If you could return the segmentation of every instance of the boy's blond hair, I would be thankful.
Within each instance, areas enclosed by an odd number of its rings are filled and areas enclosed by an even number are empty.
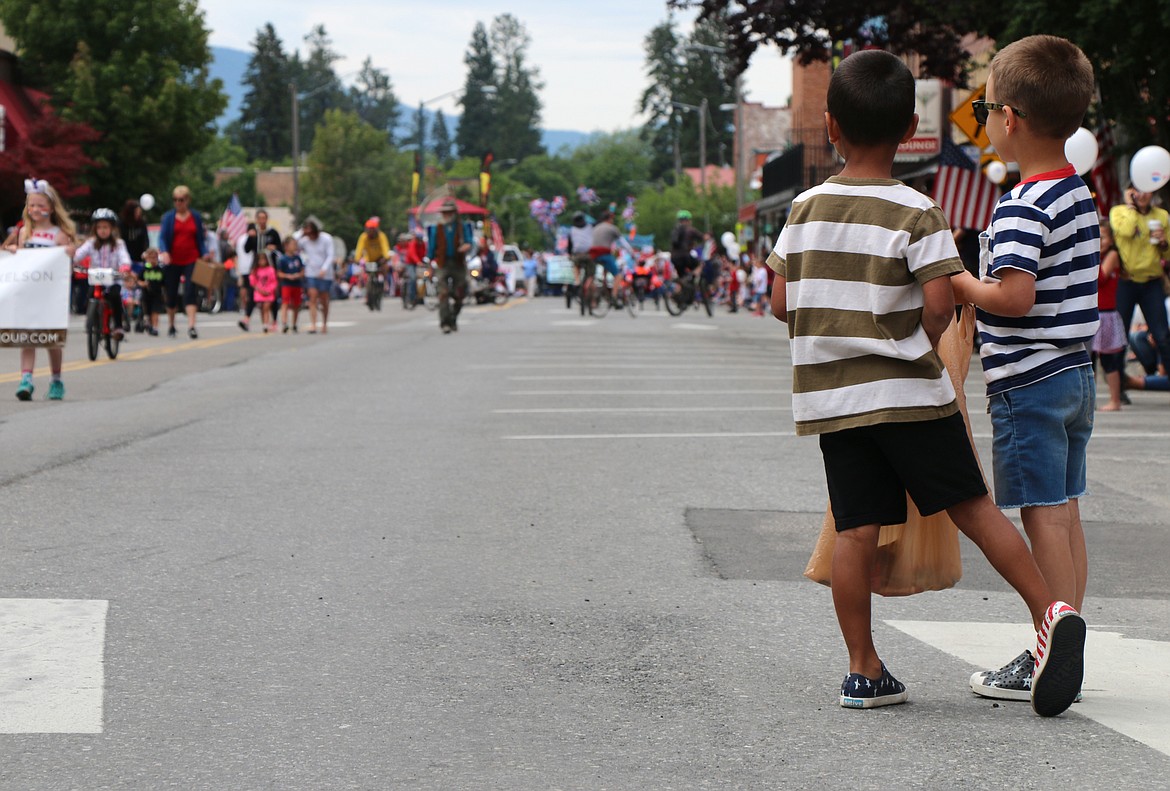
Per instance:
[[[990,66],[997,101],[1009,105],[1026,116],[1027,125],[1038,135],[1064,141],[1081,126],[1085,113],[1094,94],[1095,85],[1092,65],[1082,51],[1067,39],[1049,35],[1034,35],[1013,42],[997,53]]]

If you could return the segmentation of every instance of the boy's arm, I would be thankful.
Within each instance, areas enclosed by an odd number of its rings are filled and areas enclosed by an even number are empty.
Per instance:
[[[955,300],[952,290],[951,277],[941,276],[922,284],[924,303],[921,316],[921,323],[929,338],[932,348],[936,348],[941,337],[955,316]]]
[[[1000,279],[994,282],[982,282],[966,271],[953,275],[951,281],[956,303],[971,303],[991,314],[1014,318],[1025,316],[1034,306],[1036,297],[1035,278],[1031,273],[1012,268],[1002,268],[1000,272]]]
[[[786,293],[786,278],[777,274],[773,283],[773,289],[771,297],[771,306],[772,314],[780,321],[787,323],[788,319],[788,315]]]

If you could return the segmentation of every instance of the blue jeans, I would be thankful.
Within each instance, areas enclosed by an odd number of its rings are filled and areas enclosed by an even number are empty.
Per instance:
[[[403,276],[405,280],[404,287],[404,292],[407,304],[415,304],[417,297],[417,289],[418,265],[408,264],[403,267]]]
[[[1122,321],[1125,332],[1129,332],[1133,317],[1135,305],[1140,306],[1162,362],[1170,367],[1170,326],[1168,320],[1161,278],[1143,283],[1124,280],[1118,282],[1116,298],[1117,311]]]
[[[1095,407],[1095,386],[1092,367],[1087,365],[1066,370],[1034,383],[993,395],[989,398],[993,435],[993,467],[996,504],[1001,508],[1059,505],[1086,494],[1086,448],[1092,432]]]

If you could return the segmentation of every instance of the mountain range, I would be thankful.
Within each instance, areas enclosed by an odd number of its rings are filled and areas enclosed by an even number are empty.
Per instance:
[[[221,129],[239,116],[246,91],[243,79],[251,53],[235,49],[211,46],[212,62],[209,70],[211,77],[221,79],[229,100],[225,111],[216,121]],[[558,153],[563,147],[571,151],[591,138],[590,133],[571,130],[556,130],[544,129],[542,133],[542,141],[549,154]],[[399,102],[400,122],[394,134],[398,140],[404,139],[412,134],[415,108]],[[459,116],[444,116],[452,137],[458,128]],[[424,109],[428,134],[434,113]]]

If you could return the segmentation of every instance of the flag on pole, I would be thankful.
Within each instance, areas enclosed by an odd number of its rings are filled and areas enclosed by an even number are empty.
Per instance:
[[[420,188],[422,169],[422,152],[416,149],[414,157],[414,167],[411,180],[411,196],[410,205],[414,206],[418,204],[418,196]]]
[[[227,230],[229,242],[234,246],[239,238],[247,232],[248,218],[244,213],[237,193],[233,193],[224,212],[219,221],[219,230]]]
[[[486,208],[490,192],[491,182],[491,166],[494,159],[494,153],[489,150],[484,156],[481,164],[480,181],[480,202],[481,206]]]
[[[497,253],[502,252],[505,242],[501,227],[493,215],[490,221],[490,227],[492,242],[493,246]]]
[[[961,149],[950,141],[944,139],[932,197],[947,217],[952,228],[983,230],[990,226],[995,205],[999,197],[999,190]]]

